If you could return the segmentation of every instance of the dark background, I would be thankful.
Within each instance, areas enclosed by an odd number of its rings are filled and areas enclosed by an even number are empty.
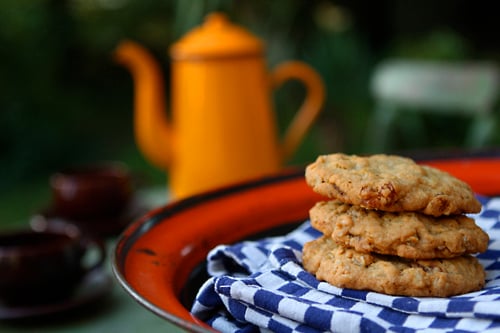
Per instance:
[[[339,151],[350,153],[365,153],[364,139],[371,130],[369,118],[373,110],[373,101],[369,91],[369,79],[375,65],[383,59],[397,57],[454,61],[479,60],[500,61],[498,16],[493,1],[477,0],[410,1],[382,0],[378,1],[276,0],[221,0],[217,1],[175,0],[4,0],[0,4],[0,223],[26,216],[47,201],[47,178],[53,172],[68,165],[103,160],[121,160],[142,176],[146,184],[164,184],[165,174],[145,161],[135,145],[132,132],[132,79],[127,71],[113,63],[111,53],[121,39],[128,38],[134,39],[150,49],[162,64],[165,76],[169,77],[169,62],[167,48],[193,27],[200,24],[207,13],[219,10],[266,42],[266,56],[270,68],[284,60],[295,59],[306,61],[320,72],[327,87],[328,99],[320,118],[290,164],[304,164],[315,158],[317,154]],[[440,139],[429,136],[424,140],[401,140],[397,137],[392,138],[391,150],[398,151],[432,148],[461,147],[466,119],[446,119],[428,116],[425,121],[430,133],[439,133]],[[300,86],[290,83],[274,94],[280,132],[285,128],[301,101],[303,94]],[[500,135],[487,145],[499,146]]]

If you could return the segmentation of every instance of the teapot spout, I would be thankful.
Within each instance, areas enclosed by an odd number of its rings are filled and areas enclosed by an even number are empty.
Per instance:
[[[171,161],[172,149],[171,132],[169,123],[166,114],[166,109],[164,83],[163,76],[160,67],[151,54],[145,48],[134,42],[126,40],[120,43],[114,52],[114,59],[120,64],[125,66],[131,72],[134,82],[134,134],[136,143],[143,154],[150,162],[163,170],[167,168]]]

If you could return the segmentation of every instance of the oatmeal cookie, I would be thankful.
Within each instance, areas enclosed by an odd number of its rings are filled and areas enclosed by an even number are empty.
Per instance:
[[[312,226],[343,246],[353,248],[357,251],[364,253],[375,252],[381,254],[394,255],[410,259],[450,258],[466,254],[471,254],[486,251],[489,240],[488,234],[479,227],[472,218],[462,215],[455,215],[435,217],[413,212],[404,212],[394,213],[371,210],[334,201],[318,202],[310,211],[310,217]]]
[[[305,174],[306,180],[313,190],[332,199],[336,199],[348,204],[358,205],[368,209],[374,209],[391,212],[414,211],[435,216],[468,213],[478,213],[482,207],[468,184],[445,172],[428,166],[418,165],[411,159],[399,156],[382,154],[363,157],[338,153],[319,156],[315,162],[307,166]]]
[[[303,265],[306,270],[315,275],[318,280],[322,280],[338,287],[373,291],[393,295],[412,296],[447,297],[479,290],[485,285],[485,273],[483,268],[475,257],[468,255],[447,259],[419,260],[409,260],[393,256],[359,253],[352,249],[345,248],[337,244],[329,237],[323,236],[304,245],[303,254]]]

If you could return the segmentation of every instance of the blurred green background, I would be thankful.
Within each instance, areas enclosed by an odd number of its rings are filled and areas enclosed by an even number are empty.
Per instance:
[[[319,119],[290,164],[304,164],[314,159],[318,154],[339,151],[350,153],[366,153],[364,142],[370,127],[369,117],[373,111],[373,100],[369,90],[369,80],[375,65],[383,59],[394,57],[446,60],[487,60],[500,63],[497,11],[493,10],[494,2],[482,0],[450,0],[434,1],[384,0],[380,1],[272,0],[3,0],[0,6],[0,226],[25,218],[48,203],[48,178],[51,173],[68,165],[103,160],[119,160],[124,162],[148,184],[165,184],[165,174],[145,161],[135,145],[132,130],[133,112],[132,79],[127,71],[113,63],[111,53],[121,39],[128,38],[138,41],[154,53],[163,66],[165,77],[169,77],[169,60],[166,49],[193,27],[200,24],[206,14],[216,10],[226,12],[231,20],[251,31],[266,42],[269,69],[283,60],[296,59],[308,62],[323,76],[327,89],[327,102]],[[452,125],[447,117],[425,117],[428,133],[440,133],[439,139],[426,133],[425,140],[405,140],[394,137],[391,149],[395,151],[445,147],[460,147],[463,135],[460,129],[468,123],[466,119],[454,119]],[[285,128],[301,101],[303,94],[300,85],[288,83],[274,95],[280,130]],[[499,134],[488,145],[499,146]]]

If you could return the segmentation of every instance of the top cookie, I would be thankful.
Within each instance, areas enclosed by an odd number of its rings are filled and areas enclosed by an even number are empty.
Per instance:
[[[469,185],[445,172],[428,166],[419,165],[409,158],[392,155],[381,154],[364,157],[338,153],[319,156],[315,162],[307,166],[305,176],[307,182],[315,192],[351,205],[358,205],[364,208],[393,212],[412,211],[434,216],[469,213],[478,213],[481,209],[481,205],[474,195]]]

